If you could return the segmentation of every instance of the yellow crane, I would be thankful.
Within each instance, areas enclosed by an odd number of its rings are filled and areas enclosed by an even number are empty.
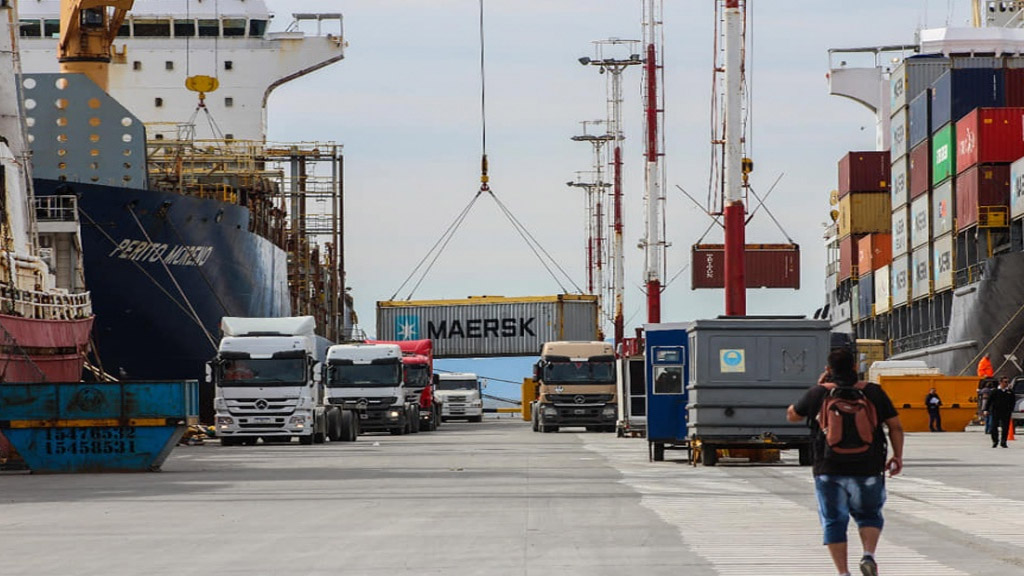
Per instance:
[[[81,73],[86,75],[106,92],[108,88],[108,68],[111,61],[111,48],[119,30],[127,14],[134,4],[134,0],[61,0],[60,37],[58,47],[58,57],[61,73]]]

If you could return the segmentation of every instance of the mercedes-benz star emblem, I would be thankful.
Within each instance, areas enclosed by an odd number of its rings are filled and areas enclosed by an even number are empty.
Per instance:
[[[586,398],[582,395],[576,395],[573,400],[575,404],[583,404],[586,402]]]
[[[360,398],[356,403],[357,407],[361,409],[363,409],[367,408],[369,402],[367,398]]]
[[[255,407],[260,410],[265,410],[269,407],[269,403],[267,400],[263,399],[258,399],[255,403]]]

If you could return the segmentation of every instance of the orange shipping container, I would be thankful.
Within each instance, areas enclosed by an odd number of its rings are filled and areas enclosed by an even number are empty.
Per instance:
[[[890,264],[892,260],[892,234],[871,234],[859,240],[858,245],[858,269],[861,275],[874,271],[883,266]]]

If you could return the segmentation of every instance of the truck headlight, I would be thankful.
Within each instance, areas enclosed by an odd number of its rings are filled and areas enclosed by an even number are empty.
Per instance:
[[[302,428],[306,422],[307,419],[305,415],[298,415],[290,417],[289,421],[289,425],[294,426],[298,428]]]
[[[558,413],[556,408],[549,406],[543,408],[542,413],[546,416],[557,416]]]
[[[602,411],[602,415],[606,417],[614,417],[616,414],[616,407],[612,406],[605,406]]]
[[[389,419],[396,420],[400,417],[400,412],[397,410],[390,410],[387,412],[387,416]]]
[[[224,429],[228,428],[234,424],[234,419],[229,416],[218,416],[216,419],[216,423],[219,428]]]

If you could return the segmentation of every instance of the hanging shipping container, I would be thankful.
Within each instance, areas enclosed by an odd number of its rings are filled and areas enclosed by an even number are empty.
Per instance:
[[[908,144],[911,149],[918,145],[928,138],[931,132],[930,123],[930,111],[931,99],[930,90],[926,89],[909,103],[909,113]]]
[[[839,264],[838,277],[841,282],[857,275],[858,271],[858,242],[862,235],[851,235],[843,237],[839,240]]]
[[[891,306],[890,290],[891,276],[890,266],[882,266],[875,271],[874,276],[874,287],[875,297],[874,308],[876,314],[881,314],[890,310]]]
[[[895,210],[892,214],[892,253],[893,257],[907,254],[909,250],[909,207],[903,207]]]
[[[932,226],[931,234],[933,238],[938,237],[953,231],[954,223],[954,208],[953,199],[954,193],[953,189],[954,183],[954,179],[949,179],[932,191],[932,204],[931,208]]]
[[[894,207],[904,206],[909,200],[908,189],[908,156],[902,156],[895,161],[891,167],[891,206]]]
[[[799,246],[795,244],[748,244],[745,248],[745,283],[747,288],[781,288],[800,289],[800,253]],[[724,288],[724,244],[699,244],[692,247],[691,279],[691,289]]]
[[[955,132],[957,143],[956,158],[957,174],[961,173],[968,168],[976,164],[1010,163],[1024,155],[1024,108],[980,108],[973,110],[957,123]]]
[[[989,207],[1000,207],[1007,211],[1010,198],[1010,166],[1005,164],[983,165],[971,167],[956,178],[956,216],[957,230],[963,230],[979,223],[979,213],[991,211]]]
[[[909,180],[908,184],[909,198],[913,199],[925,193],[930,189],[932,181],[932,141],[929,138],[910,151],[908,159],[909,171]]]
[[[920,246],[927,244],[931,240],[930,225],[930,199],[928,195],[924,195],[912,201],[911,205],[910,236],[910,247],[915,250]]]
[[[861,278],[866,273],[872,272],[882,266],[890,263],[892,259],[892,234],[871,234],[860,239],[858,243],[858,257],[857,262]]]
[[[1011,215],[1014,220],[1024,215],[1024,158],[1020,158],[1012,163],[1010,167],[1011,189]]]
[[[935,292],[939,292],[952,289],[953,285],[953,234],[950,233],[935,240],[932,253],[933,257],[932,268],[932,279]]]
[[[385,301],[377,303],[377,338],[383,340],[403,340],[432,339],[435,358],[514,356],[536,356],[545,342],[557,340],[596,340],[598,335],[597,297],[592,295],[562,295],[515,298],[492,296],[471,297],[463,300]]]
[[[890,233],[891,217],[891,199],[888,193],[861,193],[850,193],[839,200],[839,209],[838,230],[840,238],[851,234]]]
[[[859,309],[859,316],[863,319],[871,317],[874,312],[873,306],[874,300],[874,274],[862,275],[858,283],[859,285],[858,303]]]
[[[935,55],[922,55],[905,58],[892,72],[890,78],[890,100],[892,112],[897,112],[929,87],[935,80],[949,69],[950,65],[949,59]]]
[[[928,244],[913,251],[911,264],[913,272],[912,287],[912,298],[915,300],[929,296],[931,291],[930,256],[930,250]]]
[[[891,147],[891,157],[898,157],[904,155],[908,152],[907,132],[908,116],[908,110],[904,108],[893,114],[890,125]]]
[[[892,303],[893,307],[905,306],[908,302],[911,283],[910,270],[910,255],[904,255],[894,258],[891,273],[892,278],[890,288]]]
[[[867,151],[863,152],[851,151],[841,158],[838,164],[839,197],[842,197],[851,192],[888,192],[890,175],[890,155],[888,151]]]
[[[936,79],[932,87],[931,129],[934,134],[947,123],[958,121],[974,109],[980,107],[1003,107],[1005,102],[1003,69],[958,69],[947,71]]]
[[[955,165],[955,125],[949,124],[934,134],[932,141],[932,162],[931,169],[932,175],[931,184],[936,185],[954,175]]]

